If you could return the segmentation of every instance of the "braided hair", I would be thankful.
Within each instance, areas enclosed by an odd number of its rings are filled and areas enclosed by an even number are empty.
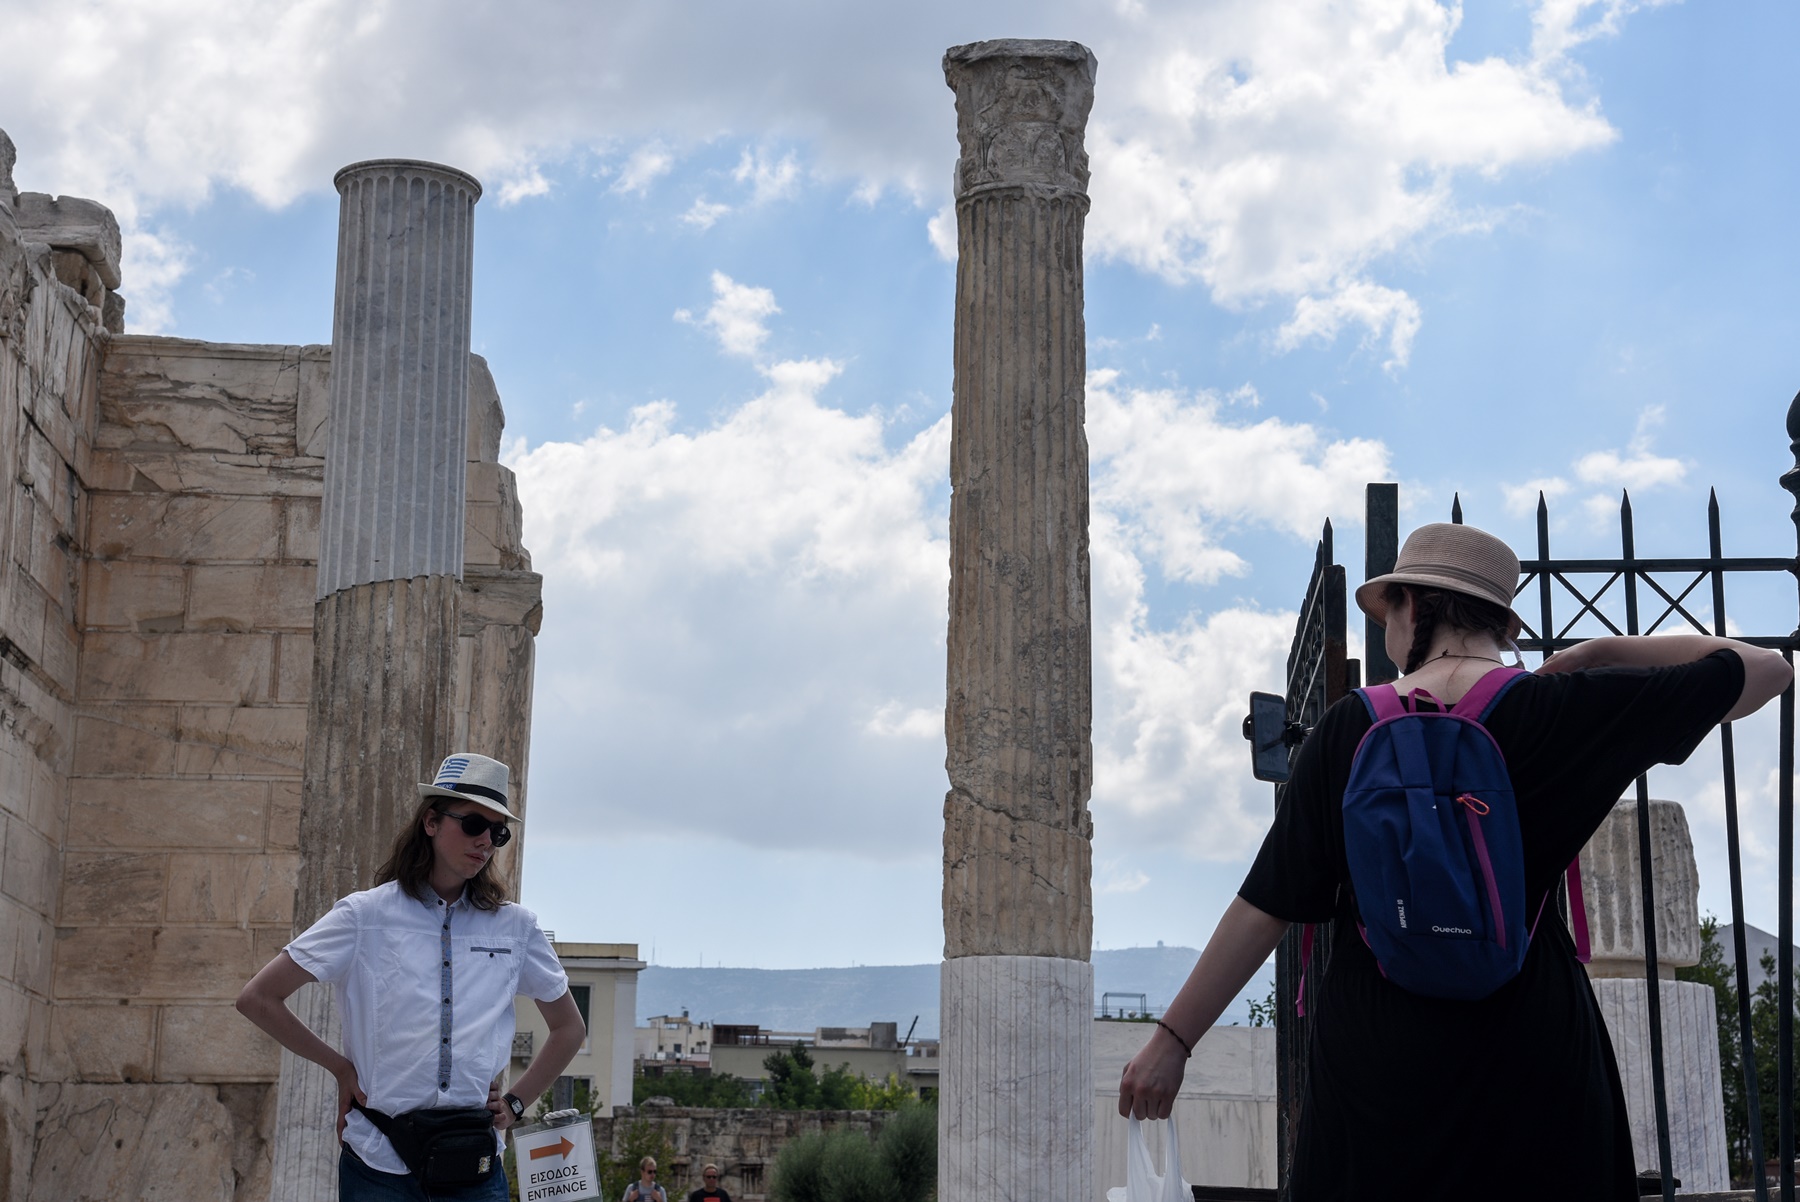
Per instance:
[[[1463,593],[1424,586],[1389,583],[1384,590],[1384,598],[1390,608],[1403,602],[1409,592],[1413,598],[1414,637],[1403,668],[1403,673],[1413,673],[1427,662],[1433,640],[1440,625],[1468,633],[1490,634],[1501,644],[1507,643],[1511,627],[1511,617],[1508,611],[1497,604]]]

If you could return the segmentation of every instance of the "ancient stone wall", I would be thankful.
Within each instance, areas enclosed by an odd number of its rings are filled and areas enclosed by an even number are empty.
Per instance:
[[[278,1049],[231,1008],[237,990],[290,936],[298,869],[301,781],[312,667],[313,609],[331,355],[328,347],[231,345],[107,334],[106,310],[119,311],[115,255],[103,289],[78,279],[12,218],[10,180],[0,173],[0,1198],[172,1198],[251,1202],[267,1197]],[[453,716],[458,743],[508,760],[522,801],[539,584],[520,539],[520,510],[511,474],[497,462],[504,413],[485,362],[471,359],[467,532]],[[91,216],[85,202],[63,200],[51,209]],[[519,856],[505,863],[516,887]]]
[[[740,1109],[693,1108],[649,1105],[617,1107],[613,1116],[593,1118],[595,1149],[616,1156],[621,1154],[633,1126],[646,1123],[658,1129],[676,1151],[668,1164],[659,1166],[659,1183],[676,1199],[701,1186],[701,1169],[707,1162],[719,1165],[722,1186],[737,1202],[761,1202],[766,1197],[774,1162],[782,1147],[804,1134],[848,1129],[872,1137],[878,1135],[894,1111],[787,1111],[762,1108]]]
[[[58,278],[54,248],[42,241],[25,241],[15,218],[11,143],[0,133],[0,1195],[23,1199],[29,1186],[38,1103],[34,1080],[43,1080],[49,1060],[55,931],[77,692],[80,556],[103,336],[100,308]]]

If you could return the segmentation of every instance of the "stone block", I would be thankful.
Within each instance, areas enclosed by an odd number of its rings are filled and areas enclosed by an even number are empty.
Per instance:
[[[307,565],[285,564],[193,566],[187,598],[187,629],[239,631],[281,629],[311,630],[315,570]]]
[[[172,496],[158,493],[103,494],[91,498],[88,545],[97,557],[107,559],[130,557],[184,562],[255,561],[276,558],[280,548],[280,500],[261,497]]]
[[[133,1006],[111,1001],[102,1003],[62,1002],[52,1008],[50,1030],[51,1055],[55,1061],[65,1065],[72,1080],[84,1082],[148,1082],[154,1078],[156,1006]]]
[[[294,560],[316,564],[319,552],[319,539],[321,502],[311,497],[287,500],[283,509],[280,557],[285,560]]]
[[[468,392],[469,413],[468,428],[467,457],[472,462],[497,463],[505,424],[504,409],[490,367],[483,356],[471,353]]]
[[[23,1072],[30,1025],[31,998],[9,982],[0,981],[0,1072]]]
[[[1644,934],[1636,801],[1624,801],[1613,807],[1580,855],[1583,892],[1592,946],[1592,959],[1587,969],[1592,977],[1644,977],[1647,941]],[[1699,878],[1691,837],[1681,804],[1653,799],[1650,804],[1656,935],[1660,974],[1698,963],[1700,948],[1698,901]]]
[[[168,874],[168,857],[165,853],[72,851],[65,854],[58,921],[63,926],[155,924],[163,917]]]
[[[178,706],[132,705],[91,707],[77,717],[75,732],[76,771],[83,776],[136,775],[170,775],[177,771]]]
[[[459,619],[462,635],[475,635],[488,626],[523,626],[534,634],[540,629],[542,614],[542,577],[538,573],[517,571],[484,571],[478,569],[464,573]]]
[[[15,913],[19,916],[12,979],[28,991],[46,999],[51,996],[54,943],[54,929],[49,920],[20,907]]]
[[[136,1202],[233,1202],[235,1185],[232,1153],[237,1134],[231,1113],[222,1105],[217,1087],[176,1084],[88,1084],[63,1087],[41,1116],[29,1195],[20,1202],[69,1202],[73,1200],[132,1199]]]
[[[8,639],[32,663],[42,663],[46,600],[26,572],[9,572],[5,586],[6,604],[0,608],[0,635]]]
[[[0,981],[13,981],[11,974],[17,963],[19,944],[29,930],[34,919],[40,918],[24,907],[0,894]],[[25,988],[22,984],[15,982],[18,988]]]
[[[500,566],[502,562],[499,540],[500,515],[498,505],[481,503],[469,503],[466,508],[464,534],[464,566]]]
[[[313,637],[309,634],[286,634],[279,636],[276,681],[276,699],[285,704],[306,705],[309,699],[314,653]]]
[[[188,569],[178,565],[151,563],[134,560],[86,560],[83,566],[83,626],[88,629],[112,629],[158,633],[182,630],[187,604]]]
[[[61,838],[66,836],[68,787],[66,777],[40,755],[31,762],[32,783],[28,814],[28,820],[33,827]]]
[[[201,927],[125,928],[62,928],[57,934],[55,985],[58,999],[158,999],[231,1001],[262,963],[255,958],[255,938],[251,930]]]
[[[300,348],[296,433],[298,454],[323,460],[326,452],[325,431],[329,414],[331,362],[329,345],[308,345]]]
[[[118,223],[112,212],[96,201],[72,197],[56,197],[39,193],[19,193],[14,206],[14,217],[21,237],[28,241],[42,242],[57,250],[78,251],[91,263],[107,288],[118,289],[121,285],[120,267],[122,244]]]
[[[280,1046],[226,1004],[206,1005],[172,1005],[163,1007],[157,1049],[156,1080],[168,1082],[209,1082],[273,1081],[280,1075]]]
[[[270,782],[269,807],[266,846],[270,851],[299,849],[299,822],[302,809],[302,789],[299,780]]]
[[[0,890],[29,909],[47,918],[54,916],[55,882],[58,855],[55,846],[41,834],[16,817],[0,818],[0,827],[4,832],[3,856],[0,860]]]
[[[106,287],[84,255],[80,251],[52,249],[51,260],[57,281],[78,294],[83,301],[97,309],[103,308]]]
[[[80,634],[74,623],[74,615],[47,602],[42,637],[40,665],[46,677],[71,694],[75,691],[79,670]]]
[[[103,445],[161,446],[234,455],[257,454],[290,457],[296,453],[295,426],[299,388],[299,348],[295,346],[219,344],[180,339],[127,339],[111,348],[100,391]]]
[[[291,923],[299,861],[298,854],[256,854],[209,853],[177,853],[170,856],[166,914],[170,923],[228,923],[241,926]]]
[[[187,776],[248,775],[298,775],[302,767],[307,713],[302,705],[267,705],[263,706],[183,706],[180,712],[179,742],[176,746],[176,771]]]
[[[230,454],[223,452],[196,453],[182,449],[173,451],[131,448],[119,453],[132,471],[125,491],[158,491],[172,493],[288,496],[321,493],[323,485],[323,461],[256,453]],[[103,436],[116,436],[116,428],[103,428]]]
[[[125,329],[125,315],[127,304],[126,299],[117,292],[109,289],[106,293],[102,307],[102,326],[109,334],[122,335]]]
[[[80,664],[79,694],[84,701],[234,702],[249,705],[272,699],[275,636],[266,634],[207,634],[199,633],[137,634],[90,632]]]
[[[257,850],[262,843],[269,786],[262,781],[143,779],[129,781],[77,777],[70,782],[70,820],[67,844],[70,849],[218,849]]]

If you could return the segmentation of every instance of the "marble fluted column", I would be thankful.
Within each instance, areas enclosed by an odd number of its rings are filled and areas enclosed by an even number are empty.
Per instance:
[[[1709,985],[1673,980],[1673,969],[1698,963],[1702,946],[1698,908],[1699,877],[1690,832],[1680,803],[1654,799],[1649,802],[1663,1051],[1672,1167],[1685,1192],[1723,1191],[1730,1188],[1715,996]],[[1639,1166],[1658,1164],[1646,968],[1636,801],[1623,801],[1614,807],[1579,856],[1592,951],[1588,972],[1617,1060]]]
[[[303,930],[348,892],[370,887],[399,826],[417,806],[416,781],[430,779],[453,737],[465,507],[474,207],[482,191],[477,180],[453,168],[405,160],[379,160],[346,166],[334,179],[341,196],[329,418],[314,624],[314,649],[302,791],[301,864],[296,894],[295,931]],[[284,1053],[277,1118],[271,1202],[328,1202],[336,1197],[335,1082],[319,1067]],[[308,986],[294,998],[294,1011],[334,1046],[340,1045],[336,1007],[328,989]]]
[[[1088,173],[1083,138],[1093,95],[1095,58],[1074,42],[1005,40],[952,47],[942,63],[956,100],[961,156],[954,176],[958,231],[946,736],[947,740],[943,904],[946,944],[942,977],[939,1193],[942,1197],[1087,1202],[1093,1197],[1091,889],[1091,643],[1082,243]]]

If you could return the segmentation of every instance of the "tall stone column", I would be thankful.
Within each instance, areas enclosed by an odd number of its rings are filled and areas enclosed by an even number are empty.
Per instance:
[[[958,226],[948,659],[944,909],[946,946],[942,977],[939,1193],[940,1197],[1088,1202],[1093,1198],[1091,890],[1091,643],[1082,242],[1088,174],[1083,138],[1093,95],[1095,58],[1074,42],[1001,40],[954,47],[944,55],[945,76],[956,97],[961,154],[955,177]]]
[[[379,160],[346,166],[334,179],[341,196],[328,435],[314,622],[314,649],[302,794],[301,859],[294,928],[302,931],[348,892],[368,888],[400,825],[417,806],[416,781],[431,779],[439,760],[452,750],[464,529],[474,207],[482,191],[476,179],[449,167],[403,160]],[[274,1202],[328,1202],[336,1197],[335,1082],[321,1068],[283,1054],[271,1194]],[[330,990],[310,986],[295,996],[294,1010],[330,1043],[339,1044],[339,1026]]]
[[[1702,945],[1698,907],[1699,877],[1689,829],[1681,804],[1651,799],[1652,861],[1665,1079],[1673,1172],[1686,1192],[1728,1191],[1730,1181],[1714,992],[1706,984],[1672,979],[1674,969],[1699,963]],[[1658,1163],[1645,950],[1636,801],[1620,801],[1608,815],[1579,856],[1592,955],[1587,971],[1616,1055],[1638,1164],[1653,1167]]]

